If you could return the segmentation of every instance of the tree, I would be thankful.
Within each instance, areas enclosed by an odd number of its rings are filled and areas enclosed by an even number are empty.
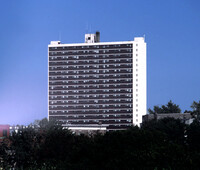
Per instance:
[[[43,118],[41,121],[39,121],[38,125],[42,128],[46,128],[44,127],[48,126],[49,123],[47,118]]]
[[[3,142],[0,146],[0,168],[7,169],[13,169],[11,168],[20,169],[52,169],[61,160],[67,156],[70,152],[71,142],[73,138],[72,134],[69,130],[65,129],[57,122],[53,121],[49,121],[45,118],[39,122],[40,126],[41,127],[33,128],[30,125],[28,128],[22,129],[17,133],[15,132],[8,138],[8,142],[3,141]]]
[[[196,120],[194,120],[192,124],[188,127],[187,132],[187,141],[189,145],[191,150],[200,152],[200,122]]]
[[[168,117],[161,119],[157,121],[153,120],[152,120],[148,122],[143,123],[141,128],[146,130],[155,131],[159,131],[164,134],[166,135],[167,140],[175,142],[181,144],[183,144],[185,139],[184,136],[185,128],[187,127],[180,119],[176,119]]]
[[[194,116],[196,116],[199,121],[200,119],[200,99],[199,102],[193,101],[192,105],[191,106],[192,110],[191,114]]]
[[[184,113],[191,113],[193,112],[189,110],[185,110]]]
[[[26,128],[28,129],[24,129],[17,133],[14,132],[9,138],[9,142],[3,143],[2,148],[4,148],[4,150],[6,154],[4,154],[0,157],[3,159],[3,163],[2,168],[7,169],[27,169],[31,166],[33,166],[34,168],[35,162],[35,157],[36,151],[37,149],[36,144],[38,144],[37,137],[36,138],[37,135],[33,128]]]
[[[22,130],[21,131],[10,136],[8,141],[3,141],[0,145],[0,169],[51,169],[93,169],[97,170],[106,169],[199,169],[200,163],[200,121],[196,120],[190,125],[186,125],[178,119],[170,118],[165,118],[157,121],[153,120],[142,124],[141,128],[136,127],[132,127],[126,130],[120,131],[110,131],[103,134],[99,133],[88,136],[83,134],[79,135],[75,135],[70,131],[64,128],[56,122],[48,121],[44,120],[44,126],[35,129],[30,127]]]
[[[171,100],[165,105],[160,106],[162,107],[156,106],[155,105],[152,111],[150,108],[148,110],[150,114],[154,114],[167,113],[181,113],[181,109],[180,109],[179,105],[174,104]]]

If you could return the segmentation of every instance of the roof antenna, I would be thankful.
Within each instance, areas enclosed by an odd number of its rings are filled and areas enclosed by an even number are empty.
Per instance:
[[[86,34],[88,34],[88,29],[89,31],[88,26],[88,21],[86,24]]]
[[[59,41],[61,41],[61,31],[59,31]]]
[[[90,24],[90,28],[89,32],[91,33],[92,27]]]

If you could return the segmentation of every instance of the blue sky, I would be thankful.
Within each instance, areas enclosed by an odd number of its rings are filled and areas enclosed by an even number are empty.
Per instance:
[[[11,124],[28,124],[32,122],[36,119],[41,119],[47,116],[47,47],[50,41],[55,40],[60,40],[64,43],[80,43],[84,41],[84,34],[88,31],[94,32],[99,29],[101,36],[101,42],[133,40],[134,37],[145,35],[147,44],[148,89],[148,109],[156,105],[166,104],[171,99],[174,103],[179,104],[182,110],[189,109],[193,100],[200,100],[200,31],[200,1],[196,0],[112,0],[103,0],[99,1],[89,0],[41,0],[29,1],[25,0],[15,1],[16,0],[1,1],[0,12],[0,19],[1,23],[0,30],[0,113],[0,124],[6,123]]]

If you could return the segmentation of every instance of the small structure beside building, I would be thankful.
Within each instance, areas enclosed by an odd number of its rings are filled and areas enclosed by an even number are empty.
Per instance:
[[[10,132],[9,131],[9,127],[11,126],[7,125],[0,125],[0,142],[3,141],[4,138],[9,137]]]
[[[17,133],[21,132],[26,129],[30,128],[35,129],[39,128],[38,127],[33,125],[25,125],[27,126],[23,125],[12,125],[14,126],[9,126],[10,135],[11,137],[13,133]]]
[[[142,119],[144,120],[141,122],[147,122],[154,119],[155,120],[159,120],[164,118],[171,117],[169,118],[179,119],[186,123],[186,124],[190,124],[192,123],[194,118],[192,117],[191,113],[164,113],[160,114],[150,114],[144,115]]]

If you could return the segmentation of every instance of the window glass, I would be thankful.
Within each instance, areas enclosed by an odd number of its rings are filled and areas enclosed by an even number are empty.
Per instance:
[[[7,137],[7,130],[3,130],[3,136],[6,137]]]

